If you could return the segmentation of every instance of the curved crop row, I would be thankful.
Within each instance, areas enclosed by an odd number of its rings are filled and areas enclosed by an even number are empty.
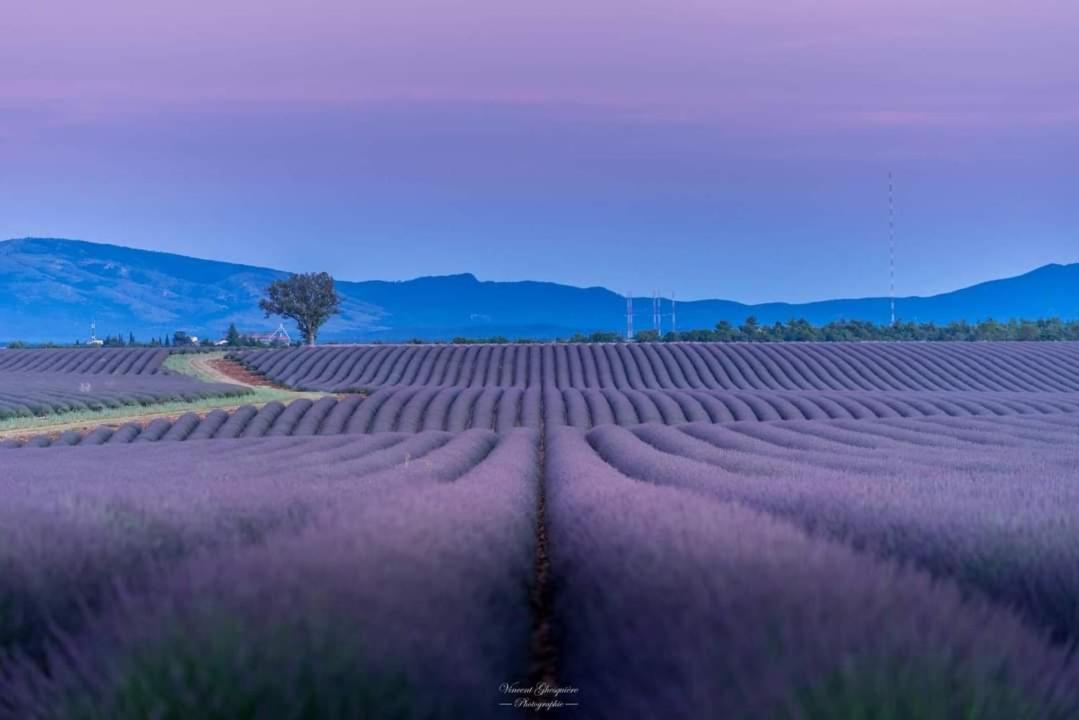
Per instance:
[[[726,423],[747,420],[768,421],[785,420],[912,418],[931,416],[955,417],[970,416],[998,416],[1079,412],[1079,394],[938,392],[828,392],[720,391],[682,390],[549,389],[544,392],[545,421],[550,425],[569,425],[580,429],[610,424],[627,426],[650,422],[674,425],[690,422]]]
[[[88,347],[76,349],[70,348],[11,350],[0,351],[0,372],[31,372],[70,373],[86,375],[147,375],[159,373],[170,351],[162,348],[110,348]]]
[[[205,443],[196,450],[167,443],[121,448],[86,448],[67,454],[63,463],[43,463],[30,455],[8,457],[0,487],[5,502],[0,503],[0,564],[6,569],[0,578],[0,602],[11,611],[0,616],[0,656],[17,645],[30,651],[40,646],[47,631],[45,615],[66,628],[81,621],[78,602],[95,602],[108,583],[120,578],[129,585],[153,561],[174,560],[221,544],[256,541],[275,528],[306,526],[313,513],[332,507],[337,493],[349,492],[354,477],[388,470],[448,447],[454,438],[448,434],[390,435],[350,438],[346,447],[330,438],[312,439],[299,446],[289,439],[262,439],[240,445],[235,442]],[[269,458],[295,476],[302,470],[303,483],[264,471]],[[463,437],[456,443],[486,453],[489,441],[481,436]]]
[[[250,392],[246,387],[222,383],[206,383],[190,377],[178,375],[81,375],[72,373],[0,372],[0,418],[42,415],[72,411],[96,410],[132,405],[142,405],[172,401],[191,401],[209,397],[241,396]]]
[[[295,348],[284,350],[260,350],[240,352],[235,355],[250,368],[276,381],[296,388],[339,392],[390,385],[409,385],[487,387],[538,387],[541,383],[542,345],[508,345],[428,346],[333,346],[317,348]]]
[[[710,476],[703,466],[664,466],[661,455],[616,427],[599,432],[617,435],[636,448],[624,474],[601,458],[607,438],[591,437],[598,454],[577,430],[552,429],[547,440],[547,510],[552,572],[560,584],[552,619],[560,629],[559,684],[580,687],[580,703],[603,703],[595,717],[763,717],[776,718],[889,717],[1070,718],[1079,710],[1079,667],[1011,614],[980,599],[965,599],[956,584],[872,558],[838,543],[810,537],[789,524],[717,498],[718,492],[689,493],[672,487],[677,472],[689,472],[694,484],[707,485]],[[742,483],[752,493],[755,483]]]
[[[203,417],[191,412],[175,420],[157,419],[146,425],[132,423],[117,428],[101,427],[89,432],[69,431],[58,435],[0,442],[0,447],[38,447],[248,437],[332,435],[349,433],[447,431],[481,428],[504,432],[517,427],[540,427],[541,393],[531,388],[472,388],[404,387],[380,389],[370,396],[326,397],[317,400],[299,399],[285,405],[274,401],[260,408],[246,406],[233,411],[214,410]],[[935,417],[998,417],[1079,413],[1079,396],[1009,393],[809,393],[599,390],[547,390],[542,396],[542,410],[547,426],[569,425],[583,430],[604,425],[634,426],[639,424],[734,423],[745,421],[876,419]]]
[[[0,523],[0,556],[6,571],[0,579],[0,600],[18,625],[1,636],[0,665],[0,717],[71,717],[90,707],[95,717],[203,717],[209,700],[220,717],[505,717],[499,701],[498,684],[527,674],[530,649],[529,587],[533,570],[538,474],[536,432],[521,430],[500,437],[488,431],[416,434],[377,449],[385,435],[349,439],[354,459],[325,461],[347,449],[334,438],[255,440],[236,453],[237,443],[207,443],[197,453],[176,445],[76,450],[63,466],[24,465],[30,475],[18,483],[20,523]],[[104,463],[109,469],[107,482],[88,482]],[[7,532],[16,525],[26,530],[29,516],[41,533]],[[278,471],[268,474],[265,452],[276,458]],[[188,471],[191,462],[206,468],[208,475]],[[117,597],[111,588],[122,581],[127,590]],[[288,523],[273,518],[295,514]]]
[[[540,427],[539,394],[535,391],[512,388],[399,388],[380,390],[368,397],[352,396],[342,398],[326,397],[313,401],[302,397],[286,405],[275,401],[258,408],[248,405],[232,411],[214,410],[205,415],[188,413],[175,420],[159,418],[147,424],[128,423],[117,428],[101,427],[86,432],[69,431],[56,435],[41,435],[28,439],[0,442],[0,448],[120,444],[166,441],[353,434],[362,433],[443,431],[458,432],[475,428],[506,432],[517,427]]]
[[[1079,520],[1073,510],[1079,502],[1079,420],[1073,414],[1019,419],[942,419],[728,424],[724,425],[640,426],[631,431],[609,425],[589,432],[588,440],[598,456],[629,477],[725,501],[735,501],[788,520],[815,533],[915,565],[1021,611],[1031,621],[1052,632],[1056,639],[1075,645],[1079,640]]]
[[[397,385],[603,389],[767,390],[784,391],[924,391],[1079,392],[1079,346],[1075,343],[941,343],[709,343],[438,345],[374,345],[246,351],[236,354],[251,369],[294,388],[337,392]]]

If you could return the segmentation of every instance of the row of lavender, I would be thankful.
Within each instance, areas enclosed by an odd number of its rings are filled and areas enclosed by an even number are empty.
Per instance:
[[[768,423],[548,430],[543,456],[535,430],[221,441],[192,447],[170,443],[75,449],[62,465],[40,463],[38,453],[14,453],[4,477],[0,548],[0,718],[254,717],[507,717],[502,683],[528,684],[533,645],[537,504],[543,474],[551,597],[544,613],[554,632],[553,680],[580,688],[571,698],[579,717],[896,717],[1067,718],[1079,716],[1079,669],[1066,653],[1079,637],[1079,522],[1071,511],[1079,497],[1079,418],[1059,416]]]
[[[274,401],[257,408],[249,405],[231,411],[215,410],[203,415],[188,413],[174,420],[162,418],[144,424],[130,423],[117,427],[102,426],[90,431],[69,431],[56,435],[39,435],[0,442],[0,448],[37,447],[141,443],[145,442],[274,437],[436,431],[461,432],[472,428],[507,432],[518,427],[540,428],[540,393],[516,388],[471,389],[405,388],[381,390],[368,398],[355,395],[340,398],[329,396],[314,400],[303,398],[284,404]]]
[[[235,355],[252,369],[278,382],[301,389],[341,392],[400,385],[484,387],[757,390],[792,391],[922,391],[1079,392],[1079,348],[1076,343],[1000,343],[740,343],[428,345],[347,346],[244,351]]]
[[[230,441],[202,444],[197,452],[173,443],[76,449],[61,464],[15,459],[1,481],[5,500],[0,509],[0,718],[251,718],[468,717],[478,697],[485,701],[505,673],[524,677],[529,659],[530,619],[528,589],[533,570],[538,462],[536,433],[524,430],[505,436],[484,432]]]
[[[171,351],[163,348],[108,348],[88,347],[79,349],[61,348],[0,351],[0,372],[26,372],[69,373],[83,375],[152,375],[163,371],[163,363]]]
[[[756,370],[736,359],[723,377],[749,387],[815,385],[815,390],[718,391],[710,388],[718,376],[689,373],[692,363],[664,365],[664,357],[698,358],[717,352],[712,345],[674,344],[655,346],[596,345],[490,346],[360,346],[256,352],[243,358],[256,367],[261,360],[292,363],[318,380],[314,386],[341,389],[336,382],[324,382],[335,369],[362,368],[360,379],[374,381],[371,407],[358,417],[371,419],[360,431],[488,428],[501,429],[537,425],[540,400],[533,393],[544,387],[542,399],[549,422],[584,427],[615,424],[815,418],[1073,412],[1076,398],[1063,376],[1030,384],[1017,365],[1001,365],[1000,381],[969,383],[957,379],[962,373],[953,367],[953,375],[929,374],[917,362],[894,371],[891,385],[931,385],[937,390],[850,390],[818,389],[825,384],[851,388],[866,384],[855,368],[858,354],[870,351],[888,354],[894,345],[848,345],[848,363],[824,378],[830,383],[816,382],[814,374],[767,374],[761,366],[779,367],[779,354],[823,352],[833,347],[822,345],[791,346],[731,345],[731,357],[760,355]],[[2,356],[20,359],[0,373],[0,418],[243,393],[235,386],[203,383],[187,377],[147,370],[148,357],[159,363],[165,351],[134,349],[13,351]],[[619,373],[613,388],[603,358],[654,356],[654,364],[643,364],[631,374]],[[1031,352],[1021,361],[1031,368],[1066,346],[1005,344],[1005,351]],[[997,345],[963,345],[969,370],[978,364],[977,355]],[[74,372],[98,355],[108,360],[95,376]],[[390,372],[407,358],[408,372],[398,378]],[[1066,354],[1056,358],[1064,369],[1074,361]],[[459,374],[430,374],[440,366]],[[468,378],[457,372],[471,363],[473,368]],[[997,388],[969,391],[968,385]],[[42,370],[60,366],[71,372]],[[447,387],[441,382],[452,376],[454,383]],[[638,386],[682,389],[633,389]],[[921,350],[941,347],[927,344]]]
[[[605,390],[549,389],[543,392],[545,422],[550,426],[566,425],[585,429],[605,425],[631,426],[646,423],[674,425],[692,422],[724,423],[750,421],[907,418],[942,416],[955,417],[1071,413],[1079,411],[1079,394],[962,392],[735,392],[668,390]]]
[[[726,443],[753,445],[745,436],[698,439],[689,430],[725,434],[723,427],[649,428],[659,439],[608,426],[585,436],[573,429],[555,429],[548,434],[547,497],[551,564],[559,583],[553,615],[559,620],[560,678],[582,688],[604,707],[592,717],[735,718],[1066,718],[1079,715],[1074,647],[1077,629],[1076,522],[1059,503],[1076,501],[1076,452],[1057,454],[1056,445],[1027,446],[1025,439],[983,455],[986,443],[1012,436],[1009,426],[951,433],[946,426],[903,429],[923,421],[894,421],[900,427],[864,432],[882,423],[860,421],[828,441],[814,439],[815,423],[795,442],[816,447],[793,461],[772,441],[762,454],[713,452]],[[693,461],[657,448],[658,442],[682,437],[704,446]],[[1001,469],[972,488],[969,475],[983,464]],[[1019,478],[1032,469],[1049,472],[1028,488]],[[889,441],[909,431],[920,439],[903,448]],[[891,458],[855,450],[862,445],[888,448]],[[1006,521],[1019,496],[1031,507]],[[740,466],[722,468],[714,455]]]
[[[548,427],[567,425],[583,429],[612,424],[628,427],[651,422],[672,425],[695,422],[722,423],[749,421],[862,419],[926,417],[988,417],[1079,412],[1079,395],[1031,393],[813,393],[599,390],[554,389],[541,394],[537,389],[507,388],[449,388],[405,386],[379,389],[370,396],[324,397],[318,400],[298,399],[286,405],[273,401],[259,408],[246,406],[230,412],[215,410],[204,416],[190,412],[177,419],[157,419],[145,424],[129,423],[118,428],[103,426],[91,431],[68,431],[61,434],[12,439],[0,443],[0,448],[114,444],[163,440],[170,441],[389,432],[460,431],[475,428],[505,432],[517,427],[540,428],[542,418]]]
[[[74,411],[93,411],[132,405],[143,405],[173,401],[192,401],[210,397],[240,396],[250,392],[246,387],[223,383],[207,383],[188,376],[169,374],[96,374],[87,375],[63,372],[0,371],[0,419],[35,416]]]

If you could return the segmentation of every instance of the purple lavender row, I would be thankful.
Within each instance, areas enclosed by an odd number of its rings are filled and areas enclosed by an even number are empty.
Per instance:
[[[244,387],[222,383],[206,383],[193,378],[176,375],[84,375],[64,373],[0,372],[0,418],[42,415],[63,412],[121,407],[127,405],[144,405],[177,400],[190,401],[209,397],[238,396],[250,392]]]
[[[808,392],[667,390],[559,389],[548,387],[544,392],[548,423],[587,429],[604,424],[633,425],[649,422],[676,424],[691,422],[723,423],[745,421],[902,418],[932,416],[942,417],[1019,415],[1079,412],[1079,393],[1066,393],[880,392]]]
[[[144,375],[157,374],[170,351],[158,348],[83,348],[79,349],[37,349],[0,352],[0,371],[67,373],[89,375],[105,374],[116,375]]]
[[[539,427],[540,405],[538,392],[516,388],[460,389],[432,388],[381,389],[366,399],[356,396],[341,398],[327,397],[313,401],[303,397],[288,404],[270,402],[260,408],[245,406],[232,411],[215,410],[203,416],[190,412],[175,420],[158,418],[147,424],[128,423],[117,428],[100,427],[90,431],[67,431],[57,436],[45,435],[0,441],[0,448],[78,446],[166,441],[350,434],[389,432],[463,431],[469,429],[485,429],[507,432],[516,427]]]
[[[1079,446],[1072,444],[1013,444],[977,443],[941,428],[928,432],[882,423],[848,422],[847,431],[906,442],[911,462],[880,458],[879,452],[820,440],[820,446],[833,454],[833,466],[794,456],[763,459],[750,452],[732,451],[729,431],[722,427],[697,424],[679,428],[648,426],[633,432],[610,426],[591,431],[587,437],[599,455],[624,474],[648,482],[682,488],[706,496],[743,503],[787,519],[811,531],[892,558],[912,562],[938,576],[951,578],[1023,613],[1032,622],[1051,631],[1056,640],[1074,645],[1079,637],[1079,573],[1079,518],[1073,510],[1079,503]],[[850,457],[849,467],[834,461]],[[911,426],[924,425],[924,421],[908,421]]]
[[[799,472],[807,465],[875,475],[879,477],[923,471],[943,463],[954,468],[967,467],[975,473],[985,465],[981,460],[984,446],[1029,448],[1043,446],[1051,449],[1079,445],[1079,415],[978,419],[956,418],[893,421],[748,423],[732,423],[720,429],[691,424],[678,428],[689,436],[701,436],[725,454],[712,460],[722,468],[745,474],[770,474]],[[678,455],[685,441],[677,436],[658,434],[649,426],[633,427],[635,434],[662,448],[665,439],[682,440],[671,445],[671,452]],[[1069,424],[1048,422],[1059,418],[1067,419]]]
[[[477,386],[531,387],[539,385],[540,349],[535,346],[477,346],[464,347],[408,346],[350,346],[321,348],[300,352],[294,350],[274,351],[243,351],[236,355],[253,369],[286,384],[299,388],[344,391],[389,385]]]
[[[0,489],[4,501],[0,506],[0,578],[0,649],[37,653],[49,634],[49,624],[67,631],[82,624],[80,606],[101,607],[114,583],[150,588],[153,567],[249,543],[260,543],[276,533],[298,530],[351,498],[386,497],[404,485],[454,481],[484,459],[494,447],[498,436],[482,430],[463,433],[384,434],[349,438],[346,444],[335,438],[274,438],[201,444],[194,449],[172,443],[76,449],[65,454],[64,463],[43,463],[38,452],[9,455]]]
[[[1079,346],[1075,343],[749,343],[644,343],[640,344],[554,344],[435,346],[412,345],[354,346],[244,351],[236,355],[255,371],[295,388],[340,392],[401,385],[483,387],[532,387],[568,389],[638,389],[818,391],[1079,392]]]
[[[65,446],[272,436],[298,436],[385,432],[457,431],[480,427],[504,433],[516,427],[539,427],[540,394],[536,389],[407,387],[380,389],[368,397],[300,399],[285,405],[274,401],[259,408],[247,406],[228,412],[216,409],[203,417],[191,412],[175,420],[157,419],[146,425],[131,423],[118,428],[102,427],[87,432],[67,431],[58,436],[46,435],[1,441],[0,448]],[[645,423],[680,424],[698,422],[731,424],[741,429],[746,421],[769,423],[756,432],[784,432],[764,429],[777,419],[801,428],[801,420],[885,420],[924,416],[950,423],[965,416],[995,421],[1010,415],[1024,420],[1041,414],[1068,413],[1079,417],[1079,400],[1064,396],[977,394],[848,395],[752,393],[688,393],[683,391],[548,390],[543,393],[546,425],[569,425],[583,429],[609,424],[632,426]],[[833,431],[836,422],[812,426],[820,437]],[[998,435],[985,441],[1008,442],[1008,438]]]
[[[160,576],[150,592],[129,591],[100,613],[94,624],[50,649],[47,674],[31,661],[8,662],[0,676],[0,711],[24,718],[75,717],[123,719],[153,717],[485,718],[507,716],[498,685],[528,676],[531,647],[530,588],[534,571],[538,477],[537,436],[532,430],[509,433],[452,475],[419,461],[381,473],[383,485],[396,491],[368,497],[337,484],[334,508],[297,535],[279,534],[263,543],[189,558]]]
[[[576,429],[556,428],[548,431],[546,468],[551,570],[558,583],[553,616],[558,633],[557,685],[576,687],[574,718],[658,717],[819,718],[889,717],[1070,718],[1079,713],[1079,669],[1041,635],[1001,608],[963,595],[954,583],[878,560],[842,545],[809,537],[792,525],[736,505],[664,485],[667,477],[653,467],[653,454],[629,453],[625,462],[642,477],[665,481],[661,485],[631,479],[607,464]],[[593,440],[633,439],[625,430],[606,428],[592,432]],[[713,474],[693,471],[702,484],[713,481]]]

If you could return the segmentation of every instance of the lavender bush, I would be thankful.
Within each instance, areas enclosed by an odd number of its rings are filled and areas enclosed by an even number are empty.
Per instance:
[[[811,538],[793,526],[729,502],[630,479],[602,460],[577,430],[555,428],[547,436],[548,516],[552,572],[559,580],[554,613],[559,632],[558,684],[578,686],[580,709],[586,717],[869,718],[1070,718],[1079,712],[1079,675],[1074,663],[1009,614],[978,599],[964,599],[956,585],[855,552],[839,544]],[[592,434],[626,436],[627,432],[607,427]],[[627,463],[644,471],[641,457]]]
[[[261,542],[269,534],[284,529],[299,530],[322,511],[353,494],[388,493],[396,483],[415,477],[417,483],[450,480],[460,476],[489,453],[496,436],[478,431],[455,436],[445,434],[387,435],[353,438],[347,446],[329,438],[293,443],[288,438],[202,444],[195,454],[174,443],[156,443],[139,446],[83,448],[65,453],[63,463],[49,462],[42,450],[10,455],[0,487],[4,500],[0,508],[0,647],[37,651],[51,623],[65,629],[82,621],[81,607],[98,605],[107,589],[116,581],[138,584],[151,566],[239,543]],[[267,460],[287,469],[285,473],[266,473]],[[393,483],[382,477],[396,472]]]
[[[396,388],[379,391],[367,399],[327,397],[314,401],[304,398],[289,403],[271,402],[259,407],[245,406],[230,412],[216,410],[204,416],[188,413],[174,420],[159,418],[147,424],[129,423],[115,429],[105,427],[61,437],[45,435],[0,443],[0,448],[114,444],[139,442],[325,435],[353,433],[448,431],[457,432],[472,429],[484,429],[508,432],[517,427],[539,427],[539,399],[536,391],[517,388]]]
[[[162,372],[162,366],[169,353],[165,348],[88,348],[77,349],[37,349],[0,352],[0,373],[25,372],[66,373],[84,375],[106,374],[111,375],[150,375]]]
[[[626,476],[729,501],[738,501],[790,520],[814,533],[844,541],[886,557],[913,562],[939,576],[957,579],[964,587],[982,592],[1053,632],[1054,639],[1074,645],[1079,636],[1079,522],[1073,510],[1079,502],[1079,447],[1053,444],[1002,446],[977,443],[937,429],[924,434],[882,423],[847,423],[852,434],[889,427],[908,438],[905,452],[880,455],[880,451],[821,440],[829,452],[798,451],[772,458],[731,448],[729,428],[707,425],[641,427],[634,433],[612,426],[595,429],[587,437],[599,455]],[[765,426],[754,423],[741,429],[756,434]],[[769,430],[786,430],[788,425],[774,425]],[[916,428],[923,421],[907,421]]]
[[[44,666],[26,659],[8,660],[0,677],[0,707],[21,718],[354,717],[505,717],[498,705],[498,684],[528,673],[530,621],[528,600],[533,570],[538,479],[537,440],[533,431],[520,430],[497,441],[492,433],[467,432],[431,454],[432,464],[419,459],[365,477],[362,485],[343,475],[321,499],[336,498],[330,508],[298,535],[277,534],[260,545],[193,557],[159,578],[152,592],[128,591],[89,628],[50,647]],[[304,495],[324,488],[305,479],[293,488]],[[434,462],[433,455],[461,446]]]

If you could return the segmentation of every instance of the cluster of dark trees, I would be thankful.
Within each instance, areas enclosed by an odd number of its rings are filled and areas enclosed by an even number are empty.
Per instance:
[[[259,347],[265,344],[258,338],[249,334],[241,334],[234,323],[231,323],[224,338],[226,347]]]
[[[102,347],[210,347],[218,345],[214,339],[202,338],[197,340],[186,331],[177,331],[170,335],[165,335],[142,341],[137,340],[132,332],[126,339],[121,335],[100,337]],[[229,328],[225,344],[230,347],[260,347],[259,339],[246,335],[241,335],[233,323]],[[5,346],[10,349],[35,348],[55,348],[72,346],[55,343],[28,343],[21,341],[11,341]],[[76,347],[91,347],[95,346],[77,339],[72,344]]]
[[[135,346],[138,344],[133,334],[129,332],[126,342],[122,334],[118,334],[115,336],[107,336],[102,339],[104,346],[111,347]]]
[[[185,331],[177,331],[170,335],[151,338],[145,341],[138,341],[131,332],[126,339],[121,335],[100,337],[102,347],[161,347],[178,348],[213,347],[218,346],[218,341],[211,338],[196,338]],[[230,324],[225,339],[224,345],[231,348],[246,347],[261,347],[266,345],[256,337],[240,333],[234,324]],[[10,341],[5,345],[9,349],[80,347],[93,347],[97,346],[78,339],[70,345],[52,342],[38,343],[29,343],[22,341]]]
[[[644,331],[636,336],[637,341],[684,341],[717,342],[746,341],[750,342],[845,341],[1046,341],[1079,340],[1079,321],[1063,321],[1057,318],[1000,322],[990,319],[975,323],[956,321],[940,325],[933,323],[900,322],[893,325],[879,325],[868,321],[850,320],[836,321],[816,326],[803,319],[768,325],[759,324],[753,316],[737,327],[726,321],[718,323],[712,330],[695,330],[665,333],[661,339],[655,331]]]
[[[164,335],[159,338],[155,337],[144,341],[137,341],[133,333],[129,333],[126,342],[122,335],[100,337],[103,347],[173,347],[203,345],[213,345],[212,341],[204,339],[198,344],[186,331],[177,331],[170,336]],[[85,344],[80,340],[76,340],[74,344],[77,346]]]
[[[804,319],[792,320],[785,323],[761,324],[752,316],[738,327],[724,320],[711,329],[698,329],[660,334],[653,330],[638,331],[633,338],[634,342],[792,342],[807,341],[828,342],[851,341],[1044,341],[1079,340],[1079,321],[1063,321],[1057,318],[1000,322],[990,319],[975,323],[958,321],[945,324],[902,322],[892,325],[879,325],[868,321],[854,320],[835,321],[822,325],[813,325]],[[560,342],[581,343],[604,343],[626,342],[624,334],[602,331],[556,339]],[[453,338],[452,344],[498,344],[512,342],[504,336],[486,338]],[[538,342],[531,339],[518,339],[516,343]],[[409,343],[422,344],[424,339],[412,339]]]
[[[194,337],[185,331],[175,331],[172,336],[165,336],[159,339],[155,338],[145,345],[152,346],[175,347],[190,347],[195,346],[210,347],[218,345],[218,341],[211,338],[202,338],[196,341]],[[227,347],[256,347],[261,344],[258,339],[249,335],[242,335],[238,330],[235,324],[231,323],[224,339]],[[104,344],[109,345],[108,340]]]
[[[1036,341],[1079,340],[1079,321],[1063,321],[1058,318],[1001,322],[990,319],[975,323],[957,321],[940,325],[933,323],[900,322],[894,325],[882,325],[860,320],[843,320],[815,326],[803,319],[768,325],[759,323],[752,315],[738,327],[724,320],[713,328],[664,333],[662,337],[654,330],[639,331],[634,339],[639,342],[663,342],[684,341],[707,342],[789,342],[810,341],[827,342],[850,341]],[[613,342],[621,337],[614,333],[594,333],[588,336],[574,335],[569,342]]]

